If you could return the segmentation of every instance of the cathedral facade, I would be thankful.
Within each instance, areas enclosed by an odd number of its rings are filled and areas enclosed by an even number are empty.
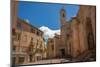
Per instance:
[[[51,45],[54,45],[52,53],[48,55],[54,56],[56,58],[69,58],[74,60],[75,59],[77,61],[84,61],[89,60],[93,59],[91,60],[96,60],[96,43],[95,41],[96,37],[95,32],[96,34],[96,7],[94,6],[80,6],[79,9],[78,13],[76,17],[71,17],[73,18],[69,21],[67,21],[66,12],[64,8],[62,8],[60,12],[60,16],[61,28],[60,26],[61,32],[60,32],[61,34],[59,36],[55,35],[55,37],[51,40],[53,40],[53,44]],[[48,50],[48,53],[52,51],[50,50]],[[50,42],[48,45],[50,46]]]
[[[66,21],[66,15],[67,15],[64,10],[63,8],[61,11],[61,37],[63,45],[65,45],[66,49],[65,51],[65,55],[67,52],[67,56],[66,57],[69,55],[73,57],[77,57],[81,55],[83,54],[81,53],[85,54],[88,50],[90,54],[91,52],[92,54],[91,50],[95,51],[94,52],[93,56],[94,55],[95,55],[96,44],[95,40],[96,26],[95,28],[96,24],[96,7],[94,6],[80,6],[78,13],[76,17],[72,17],[72,20],[70,21]]]

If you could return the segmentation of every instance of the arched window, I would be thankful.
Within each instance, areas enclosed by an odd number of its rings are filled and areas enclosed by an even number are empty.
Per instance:
[[[88,49],[92,49],[94,46],[94,39],[92,27],[91,20],[89,17],[86,19],[86,27],[87,39],[88,45]]]

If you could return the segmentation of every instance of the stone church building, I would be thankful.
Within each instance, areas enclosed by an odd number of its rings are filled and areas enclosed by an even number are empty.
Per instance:
[[[67,21],[66,16],[67,15],[65,9],[63,8],[61,9],[61,11],[60,11],[60,22],[61,22],[61,35],[58,36],[57,35],[54,38],[52,38],[53,41],[52,42],[55,42],[51,44],[49,41],[48,46],[52,45],[51,47],[48,47],[49,48],[48,50],[48,55],[50,55],[48,56],[50,58],[51,55],[53,59],[55,57],[55,58],[71,58],[71,59],[73,58],[73,59],[75,59],[76,61],[87,61],[87,60],[96,60],[96,40],[95,39],[96,39],[96,34],[95,34],[96,33],[96,7],[95,6],[82,6],[82,5],[80,5],[78,13],[76,17],[72,17],[72,19],[70,21]],[[50,54],[51,51],[53,52]],[[51,50],[49,50],[51,48]],[[52,48],[53,48],[53,51]],[[53,45],[54,45],[54,46]]]

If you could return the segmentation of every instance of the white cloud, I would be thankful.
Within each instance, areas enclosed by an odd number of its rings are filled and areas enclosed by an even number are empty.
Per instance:
[[[60,35],[60,30],[59,29],[57,30],[53,30],[45,26],[41,26],[43,27],[38,28],[44,32],[44,37],[49,38],[53,38],[55,35],[56,34]]]

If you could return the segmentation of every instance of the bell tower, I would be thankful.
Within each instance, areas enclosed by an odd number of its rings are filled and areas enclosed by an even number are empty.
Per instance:
[[[61,31],[61,40],[62,44],[61,42],[61,48],[63,51],[64,52],[61,51],[62,54],[65,54],[65,58],[67,55],[67,41],[66,43],[67,37],[66,38],[67,30],[67,26],[66,15],[66,11],[64,5],[63,7],[60,11],[60,21],[61,29],[60,27]]]
[[[60,18],[61,26],[64,25],[66,25],[66,12],[64,8],[65,7],[63,7],[60,12]]]
[[[66,32],[68,24],[66,20],[66,11],[64,5],[60,12],[60,20],[61,30],[61,34],[62,38],[63,38],[67,39],[65,38],[66,36],[67,30]],[[64,40],[63,39],[63,41],[64,41]]]
[[[63,7],[60,12],[60,21],[61,29],[60,27],[61,31],[61,36],[63,44],[61,45],[65,45],[66,36],[67,30],[66,32],[67,28],[67,24],[66,17],[66,12],[64,6]]]

